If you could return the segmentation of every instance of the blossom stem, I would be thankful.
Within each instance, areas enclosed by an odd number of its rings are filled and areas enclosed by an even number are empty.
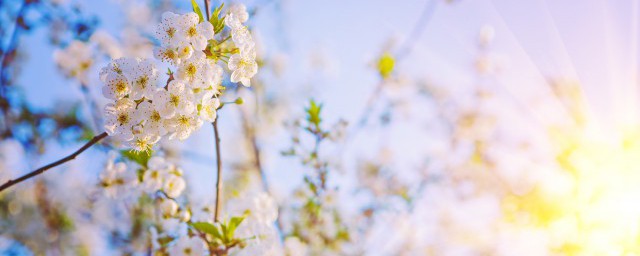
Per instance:
[[[222,175],[221,168],[222,170],[220,151],[220,142],[217,122],[218,118],[211,124],[213,125],[215,145],[216,150],[217,168],[216,194],[215,205],[214,218],[214,222],[219,222],[219,219],[221,208],[222,185]]]
[[[219,40],[218,45],[223,43],[232,37],[230,35],[228,36],[220,41]]]
[[[52,168],[74,159],[80,154],[90,147],[97,143],[103,139],[108,136],[106,132],[104,132],[94,137],[83,146],[79,149],[70,155],[57,161],[47,165],[29,173],[18,178],[14,180],[10,180],[3,184],[0,188],[0,192],[14,185],[31,178],[35,176],[39,175]]]

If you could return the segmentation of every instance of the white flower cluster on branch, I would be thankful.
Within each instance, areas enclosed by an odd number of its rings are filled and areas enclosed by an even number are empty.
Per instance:
[[[108,134],[117,138],[127,146],[139,151],[147,151],[162,138],[183,140],[187,138],[205,122],[215,122],[218,107],[222,106],[220,100],[223,76],[223,68],[217,64],[222,61],[228,63],[231,83],[239,82],[246,86],[250,86],[250,80],[257,72],[258,66],[256,61],[255,45],[248,28],[241,23],[247,20],[246,7],[233,7],[226,17],[226,24],[229,29],[228,37],[217,39],[212,23],[201,19],[196,13],[188,13],[183,15],[167,12],[162,15],[162,22],[156,26],[156,35],[160,45],[154,51],[155,59],[122,58],[114,60],[101,70],[100,78],[104,84],[103,95],[113,101],[105,106],[105,128]],[[171,66],[164,87],[158,86],[160,79],[156,61],[161,61]],[[230,37],[233,44],[227,41]]]

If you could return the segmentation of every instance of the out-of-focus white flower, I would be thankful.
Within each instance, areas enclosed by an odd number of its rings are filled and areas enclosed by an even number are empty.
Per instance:
[[[64,50],[56,50],[54,53],[54,60],[58,66],[66,76],[78,79],[82,84],[88,84],[88,80],[89,78],[87,73],[93,64],[94,62],[94,56],[93,51],[87,43],[81,41],[73,40]]]
[[[164,186],[163,187],[164,192],[170,197],[175,198],[179,196],[184,190],[186,186],[185,180],[180,176],[174,175],[170,175],[165,182]]]
[[[163,186],[165,177],[169,174],[169,166],[164,159],[160,157],[155,156],[150,158],[147,164],[148,168],[144,173],[142,182],[144,187],[146,191],[151,193],[160,190]]]
[[[237,253],[239,255],[255,255],[255,253],[263,255],[282,255],[282,250],[279,243],[277,233],[275,229],[274,223],[278,215],[277,206],[272,198],[267,193],[261,193],[254,195],[247,195],[237,199],[229,200],[227,209],[232,216],[246,215],[245,219],[241,224],[236,231],[236,235],[240,238],[249,237],[254,237],[254,239],[247,241],[247,246]]]
[[[182,236],[176,241],[175,245],[170,248],[171,255],[205,255],[205,245],[203,241],[198,237],[194,237]]]
[[[183,222],[187,222],[191,220],[191,212],[183,209],[179,213],[179,217],[178,215],[179,220]]]
[[[480,30],[478,37],[478,41],[480,45],[480,46],[485,47],[489,45],[493,40],[495,36],[495,30],[493,26],[488,25],[484,25]]]
[[[170,218],[175,216],[178,212],[178,208],[179,208],[177,204],[174,200],[168,199],[166,199],[161,202],[160,209],[161,209],[163,218]]]
[[[92,34],[89,40],[90,42],[94,43],[98,46],[100,50],[107,54],[111,59],[117,59],[123,56],[123,51],[120,45],[116,39],[107,32],[103,30],[98,30]]]
[[[126,192],[124,191],[130,190],[132,186],[136,184],[137,180],[134,172],[129,172],[125,163],[120,162],[116,163],[114,162],[114,158],[110,158],[108,161],[104,171],[100,175],[100,184],[104,189],[104,190],[108,197],[114,198]]]
[[[231,28],[231,37],[236,46],[241,47],[249,47],[247,46],[253,47],[255,43],[248,28],[241,23],[237,20],[232,18],[228,18],[225,22],[227,26]]]
[[[304,256],[308,255],[308,248],[306,244],[302,243],[298,237],[287,237],[284,242],[285,251],[285,255],[288,256]]]
[[[247,21],[249,17],[246,7],[244,4],[240,4],[234,3],[229,7],[228,12],[228,19],[234,19],[241,23],[243,23]]]

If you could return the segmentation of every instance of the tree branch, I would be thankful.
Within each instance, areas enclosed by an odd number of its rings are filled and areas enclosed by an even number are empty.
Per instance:
[[[219,213],[221,209],[221,205],[222,187],[222,173],[221,171],[222,169],[220,151],[220,142],[217,122],[219,118],[217,118],[213,123],[215,146],[216,150],[217,168],[216,194],[215,205],[214,218],[214,222],[219,222]]]
[[[206,12],[206,16],[207,22],[210,18],[210,9],[209,4],[210,0],[204,0]]]
[[[0,192],[14,185],[31,178],[35,176],[39,175],[52,168],[74,159],[80,154],[90,147],[97,143],[101,140],[108,136],[106,132],[104,132],[96,136],[79,149],[70,155],[55,162],[40,168],[27,174],[20,177],[14,180],[10,180],[3,184],[0,188]]]

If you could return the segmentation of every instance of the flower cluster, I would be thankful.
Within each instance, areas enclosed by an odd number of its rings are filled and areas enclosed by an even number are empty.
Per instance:
[[[236,5],[231,7],[225,21],[227,25],[231,28],[231,37],[233,41],[239,49],[238,53],[231,56],[228,62],[228,68],[233,71],[230,80],[235,83],[240,82],[246,86],[250,86],[250,79],[257,73],[258,67],[256,60],[255,61],[256,55],[255,44],[248,29],[243,23],[247,21],[248,17],[248,14],[244,5]]]
[[[209,22],[198,23],[198,16],[194,13],[180,15],[165,13],[159,26],[157,35],[162,44],[155,52],[157,57],[177,66],[177,73],[171,73],[165,88],[158,87],[158,71],[153,61],[140,59],[122,58],[113,61],[106,67],[101,70],[100,78],[105,84],[103,91],[104,96],[112,100],[105,108],[106,121],[105,128],[110,135],[114,135],[131,147],[140,151],[148,150],[165,135],[170,139],[177,138],[181,140],[185,139],[205,122],[213,122],[216,117],[216,111],[220,104],[218,90],[222,77],[222,69],[212,59],[208,59],[203,52],[208,40],[213,39],[213,28]]]
[[[161,190],[171,198],[175,198],[181,195],[184,190],[186,185],[182,175],[182,170],[173,164],[168,162],[163,158],[154,156],[150,158],[147,165],[148,167],[142,177],[142,184],[146,192],[151,193]]]
[[[185,189],[186,184],[182,174],[182,170],[174,164],[167,162],[164,158],[155,156],[150,158],[146,166],[141,169],[143,171],[138,178],[136,173],[129,168],[125,162],[120,161],[116,162],[116,155],[112,154],[106,165],[105,169],[100,175],[100,184],[105,191],[106,195],[112,198],[118,197],[132,191],[139,191],[152,194],[161,191],[169,197],[174,198],[179,197]]]
[[[103,95],[113,101],[105,106],[105,129],[109,135],[115,136],[129,147],[139,151],[144,151],[149,149],[162,138],[185,140],[205,122],[213,122],[217,115],[217,110],[220,106],[221,85],[223,77],[223,68],[217,64],[219,60],[228,63],[231,82],[239,82],[246,86],[250,86],[250,80],[257,72],[255,44],[247,27],[243,23],[249,18],[244,5],[236,5],[230,9],[225,18],[225,23],[229,29],[228,36],[216,41],[214,28],[211,22],[200,20],[198,14],[192,12],[183,15],[167,12],[162,15],[162,21],[156,28],[156,37],[160,44],[154,51],[155,58],[170,65],[167,81],[163,88],[158,86],[159,72],[153,59],[123,58],[114,60],[101,70],[100,78],[104,84]],[[230,37],[234,43],[227,42]]]

